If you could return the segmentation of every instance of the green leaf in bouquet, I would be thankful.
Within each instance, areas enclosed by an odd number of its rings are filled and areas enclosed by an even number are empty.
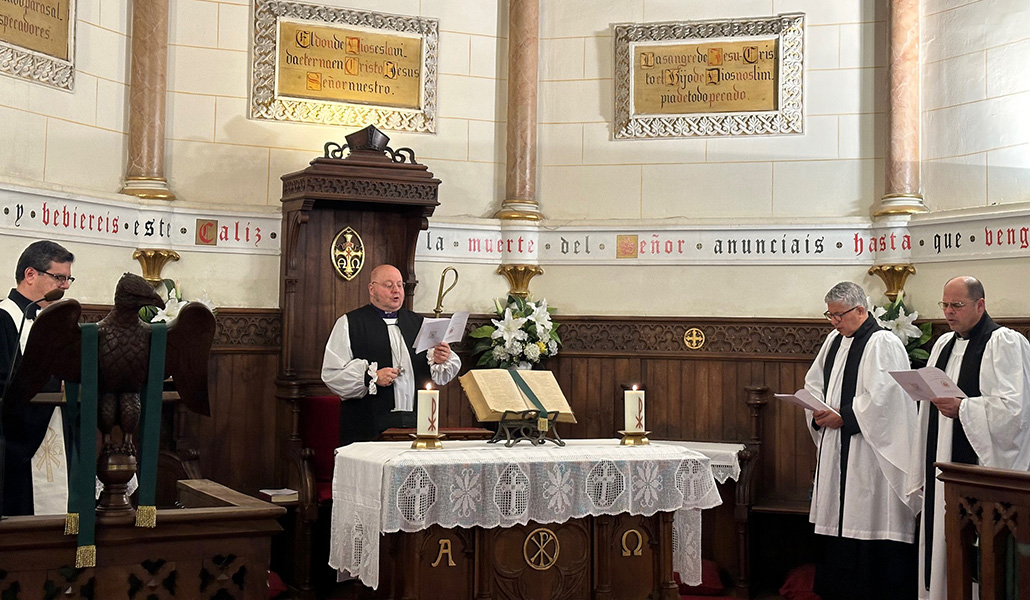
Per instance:
[[[932,336],[932,324],[929,322],[925,322],[919,325],[922,334],[918,340],[917,346],[921,346],[927,342]]]
[[[481,340],[475,344],[472,350],[472,354],[474,355],[481,352],[492,353],[492,348],[493,346],[490,340]]]
[[[912,359],[923,361],[927,361],[929,358],[929,353],[925,350],[921,348],[914,349],[909,354]]]
[[[471,338],[490,338],[495,330],[496,332],[496,327],[489,325],[484,325],[477,328],[468,334]]]

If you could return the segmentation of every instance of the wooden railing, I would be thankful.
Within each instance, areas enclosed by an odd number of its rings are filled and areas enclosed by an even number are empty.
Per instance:
[[[978,539],[980,552],[979,595],[980,600],[1000,600],[1007,597],[1006,582],[1018,579],[1018,589],[1024,598],[1030,591],[1030,557],[1026,556],[1026,549],[1030,549],[1030,472],[996,469],[953,463],[940,463],[941,479],[945,485],[945,534],[947,541],[947,587],[949,600],[971,600]],[[1014,536],[1015,544],[1010,541]]]

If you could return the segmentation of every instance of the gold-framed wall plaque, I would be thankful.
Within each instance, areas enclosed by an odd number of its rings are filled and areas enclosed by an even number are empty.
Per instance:
[[[804,13],[790,13],[767,17],[706,21],[667,22],[643,24],[613,24],[615,96],[613,135],[614,139],[635,139],[681,137],[712,137],[803,134]]]
[[[75,0],[1,0],[0,5],[0,73],[24,79],[59,89],[71,91],[74,85],[74,51],[76,12]]]
[[[255,0],[250,117],[255,119],[353,126],[375,125],[388,130],[434,133],[436,128],[439,20],[293,2]]]

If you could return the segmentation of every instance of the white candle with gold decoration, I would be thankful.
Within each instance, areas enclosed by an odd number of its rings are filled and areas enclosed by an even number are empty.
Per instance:
[[[417,435],[421,436],[434,435],[439,435],[439,391],[431,389],[431,385],[427,384],[426,389],[417,391]]]
[[[625,424],[624,429],[628,432],[641,432],[645,431],[644,421],[645,415],[645,406],[644,402],[645,392],[637,389],[634,385],[632,390],[627,390],[624,392]]]

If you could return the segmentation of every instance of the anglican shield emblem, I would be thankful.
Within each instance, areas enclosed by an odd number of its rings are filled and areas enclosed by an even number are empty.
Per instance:
[[[335,271],[347,281],[354,279],[363,267],[365,255],[363,243],[358,233],[348,226],[339,232],[333,241],[331,249],[331,258]]]

